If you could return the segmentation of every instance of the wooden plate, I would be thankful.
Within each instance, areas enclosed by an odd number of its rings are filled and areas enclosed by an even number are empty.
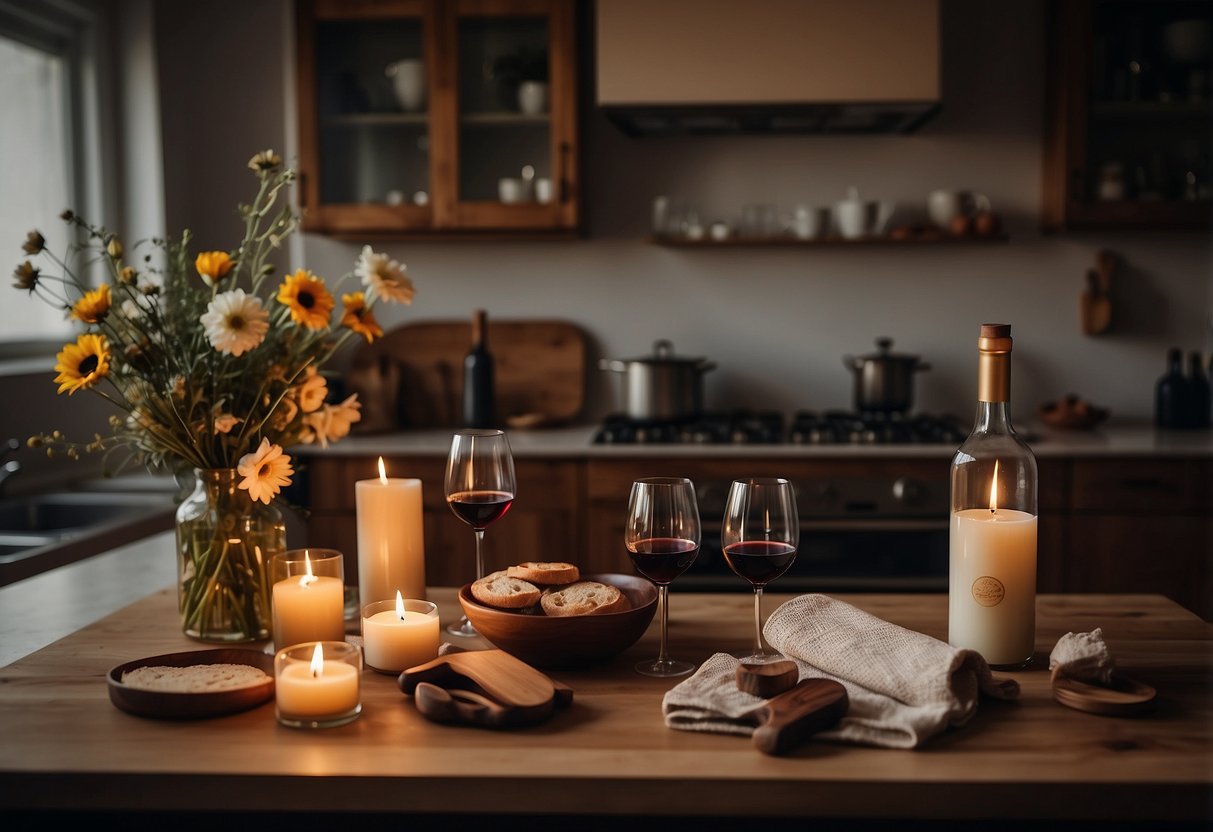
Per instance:
[[[274,698],[273,655],[249,649],[229,649],[225,648],[167,654],[140,659],[116,666],[107,673],[107,680],[110,699],[116,707],[134,715],[164,719],[200,719],[235,713],[255,707]],[[124,673],[141,667],[154,666],[184,667],[202,664],[241,664],[254,666],[265,672],[269,678],[258,684],[229,690],[199,693],[152,691],[126,686],[121,680]]]
[[[1056,701],[1069,707],[1091,713],[1108,716],[1133,716],[1149,710],[1153,707],[1156,694],[1154,687],[1114,673],[1111,686],[1095,685],[1058,675],[1053,681],[1053,693]]]

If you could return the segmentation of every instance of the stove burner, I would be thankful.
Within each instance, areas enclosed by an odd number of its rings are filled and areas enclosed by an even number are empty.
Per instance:
[[[594,439],[595,444],[694,444],[711,445],[734,444],[779,444],[783,442],[819,445],[842,444],[882,445],[887,444],[922,444],[926,443],[960,445],[969,433],[954,416],[946,416],[848,412],[842,411],[798,411],[786,436],[783,415],[777,412],[740,410],[729,412],[707,412],[694,419],[682,421],[640,421],[618,414],[607,417]]]

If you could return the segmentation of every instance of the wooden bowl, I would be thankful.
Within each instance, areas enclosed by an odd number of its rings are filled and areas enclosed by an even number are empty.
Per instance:
[[[478,632],[493,645],[534,667],[549,668],[572,668],[606,661],[634,644],[649,626],[656,610],[658,597],[656,587],[648,580],[632,575],[610,573],[583,575],[581,580],[590,580],[618,587],[633,605],[630,610],[599,615],[555,617],[515,612],[486,606],[472,597],[469,583],[460,589],[459,599],[466,615]]]
[[[1038,413],[1040,420],[1051,427],[1067,429],[1089,429],[1099,424],[1108,418],[1109,410],[1097,407],[1071,394],[1059,401],[1042,405]]]
[[[160,655],[128,662],[111,668],[107,675],[110,700],[118,708],[134,715],[165,719],[200,719],[235,713],[255,707],[272,699],[274,695],[274,655],[255,650],[222,648]],[[199,693],[156,691],[135,688],[122,683],[123,674],[140,667],[153,666],[186,667],[204,664],[243,664],[257,667],[267,674],[267,679],[255,685],[227,690]]]

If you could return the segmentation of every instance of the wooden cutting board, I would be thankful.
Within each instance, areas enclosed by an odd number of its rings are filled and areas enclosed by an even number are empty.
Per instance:
[[[368,433],[403,427],[454,427],[460,422],[463,360],[471,344],[471,320],[463,321],[427,321],[402,325],[372,344],[362,346],[353,358],[346,381],[352,392],[359,392],[363,403],[363,423],[354,425],[356,432]],[[586,338],[575,324],[553,320],[495,320],[489,318],[488,347],[494,359],[497,420],[505,427],[510,417],[540,413],[544,418],[536,426],[574,421],[584,406],[586,379]]]

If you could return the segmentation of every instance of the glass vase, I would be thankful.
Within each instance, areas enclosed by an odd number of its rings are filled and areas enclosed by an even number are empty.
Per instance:
[[[223,643],[259,641],[271,636],[270,558],[286,549],[285,526],[281,512],[273,503],[265,504],[251,499],[248,491],[237,488],[240,476],[235,469],[194,469],[195,485],[191,494],[179,506],[176,513],[179,607],[183,631],[188,637],[202,641]]]

